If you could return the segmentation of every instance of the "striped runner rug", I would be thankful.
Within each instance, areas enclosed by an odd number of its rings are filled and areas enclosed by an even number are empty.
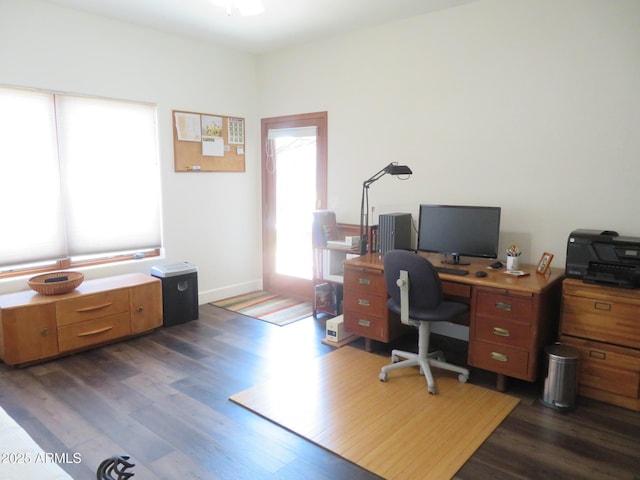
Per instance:
[[[313,307],[311,302],[303,301],[279,295],[264,291],[253,292],[210,303],[212,305],[259,319],[276,325],[283,326],[311,316],[313,315]]]

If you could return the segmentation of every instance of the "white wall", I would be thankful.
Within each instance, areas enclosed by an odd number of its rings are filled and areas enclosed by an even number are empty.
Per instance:
[[[243,54],[188,39],[29,0],[0,0],[0,84],[34,87],[76,93],[150,102],[158,104],[166,254],[161,263],[189,261],[198,265],[201,302],[261,287],[259,118],[324,110],[329,111],[329,207],[337,211],[340,221],[357,223],[362,181],[391,161],[410,164],[415,175],[403,184],[387,176],[371,187],[370,199],[377,212],[408,211],[415,214],[419,202],[489,204],[503,206],[502,242],[520,241],[525,251],[524,261],[536,261],[543,250],[555,253],[554,266],[563,266],[567,235],[575,228],[614,229],[625,235],[640,236],[637,214],[640,140],[640,3],[636,0],[486,0],[258,57]],[[171,109],[244,116],[247,121],[247,173],[174,173]],[[157,260],[86,271],[88,277],[131,271],[147,271]],[[0,282],[0,292],[26,289],[26,278]]]
[[[638,180],[640,176],[640,3],[636,0],[482,0],[465,5],[259,57],[258,66],[259,112],[261,117],[326,110],[329,118],[329,208],[336,210],[340,221],[358,223],[361,183],[392,160],[410,165],[415,175],[403,184],[387,176],[370,188],[370,202],[377,214],[401,211],[417,214],[418,203],[486,204],[502,206],[501,244],[519,241],[524,251],[523,261],[536,263],[544,250],[556,254],[553,266],[564,267],[567,235],[575,228],[613,229],[623,235],[640,236],[638,217]]]
[[[132,271],[148,272],[153,264],[189,261],[197,266],[201,302],[261,287],[259,123],[256,111],[256,64],[254,56],[235,52],[168,34],[29,0],[0,0],[0,84],[31,87],[75,93],[155,103],[158,107],[159,140],[164,212],[163,217],[165,258],[85,271],[88,278]],[[171,113],[173,109],[245,117],[247,122],[246,173],[174,173]],[[0,292],[26,289],[26,278],[0,281]]]

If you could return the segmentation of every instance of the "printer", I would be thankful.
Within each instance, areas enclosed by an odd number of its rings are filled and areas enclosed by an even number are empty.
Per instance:
[[[572,231],[568,238],[565,273],[568,278],[582,279],[584,283],[599,284],[624,288],[636,288],[640,286],[640,237],[620,237],[617,232],[582,229]]]

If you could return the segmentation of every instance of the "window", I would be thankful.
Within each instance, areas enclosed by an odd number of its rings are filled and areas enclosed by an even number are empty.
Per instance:
[[[136,253],[146,255],[157,254],[161,244],[161,219],[156,117],[156,106],[136,103],[20,89],[0,87],[0,216],[2,227],[0,238],[0,275],[39,269],[54,269],[116,259],[129,258]]]

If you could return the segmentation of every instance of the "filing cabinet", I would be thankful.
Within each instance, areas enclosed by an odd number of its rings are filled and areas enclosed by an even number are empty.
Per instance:
[[[560,330],[560,341],[577,349],[580,353],[580,364],[578,378],[578,391],[580,395],[634,410],[640,411],[640,292],[636,289],[630,290],[605,286],[585,284],[578,279],[564,279],[563,284],[562,307]]]

